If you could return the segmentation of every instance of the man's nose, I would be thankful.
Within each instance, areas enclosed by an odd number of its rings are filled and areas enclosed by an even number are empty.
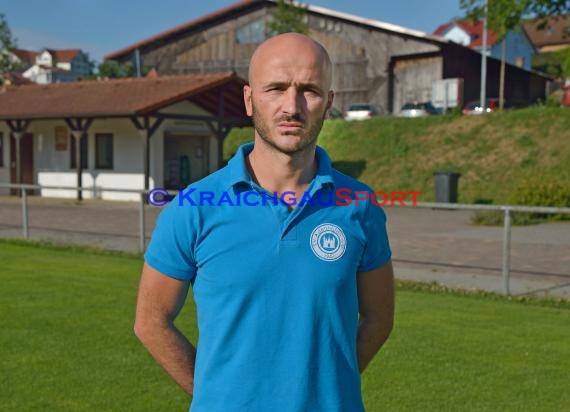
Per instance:
[[[295,88],[289,88],[284,95],[283,107],[282,108],[283,112],[291,115],[295,115],[300,113],[302,105],[302,100],[303,94]]]

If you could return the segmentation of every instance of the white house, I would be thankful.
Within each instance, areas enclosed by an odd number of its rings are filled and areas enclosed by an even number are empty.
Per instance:
[[[203,177],[221,167],[223,140],[232,127],[251,125],[245,111],[242,89],[245,82],[233,73],[210,73],[212,74],[81,82],[44,85],[9,86],[0,91],[0,183],[17,182],[54,186],[76,187],[80,185],[91,189],[82,197],[121,200],[136,200],[140,197],[135,193],[121,193],[104,191],[108,188],[143,190],[161,187],[175,190]],[[77,192],[69,190],[42,189],[40,195],[54,197],[75,197]],[[0,194],[10,194],[10,189],[0,188]],[[20,143],[18,155],[16,142]]]
[[[74,81],[83,77],[91,74],[91,67],[88,55],[79,49],[44,49],[40,53],[21,49],[15,49],[11,52],[15,57],[25,68],[23,72],[23,76],[36,83],[43,84]]]

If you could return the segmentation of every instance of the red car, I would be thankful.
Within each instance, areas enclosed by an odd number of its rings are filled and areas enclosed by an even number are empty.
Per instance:
[[[480,100],[472,101],[468,103],[464,106],[463,113],[465,115],[479,115],[484,113],[482,109],[480,104]],[[486,108],[485,113],[489,113],[498,110],[500,105],[499,98],[488,98],[486,101]],[[504,103],[504,108],[507,108],[506,100]]]

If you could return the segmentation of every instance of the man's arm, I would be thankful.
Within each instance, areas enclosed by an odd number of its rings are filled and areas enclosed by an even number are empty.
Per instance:
[[[196,350],[183,334],[175,327],[173,322],[183,305],[189,288],[189,282],[181,281],[164,275],[145,263],[142,272],[139,288],[136,310],[136,316],[134,331],[136,335],[154,358],[166,371],[190,396],[193,392],[193,379]]]
[[[391,260],[384,265],[371,271],[358,273],[358,290],[359,312],[360,316],[359,320],[357,342],[358,364],[361,374],[366,367],[387,339],[393,327],[394,309],[394,278]]]

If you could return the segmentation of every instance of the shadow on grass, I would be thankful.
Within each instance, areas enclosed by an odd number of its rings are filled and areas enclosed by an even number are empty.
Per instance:
[[[366,168],[366,160],[359,160],[355,161],[334,161],[332,167],[343,173],[354,178],[358,178],[362,174]]]

